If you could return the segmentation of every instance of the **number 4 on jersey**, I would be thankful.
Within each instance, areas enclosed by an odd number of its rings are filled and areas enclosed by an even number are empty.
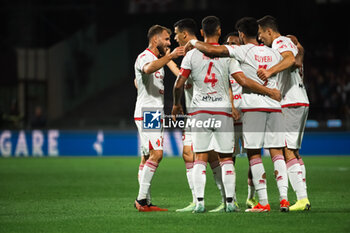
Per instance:
[[[211,83],[211,86],[214,87],[215,87],[216,82],[218,81],[215,77],[215,73],[211,73],[212,65],[213,67],[213,62],[210,62],[209,65],[206,76],[205,75],[204,83]]]

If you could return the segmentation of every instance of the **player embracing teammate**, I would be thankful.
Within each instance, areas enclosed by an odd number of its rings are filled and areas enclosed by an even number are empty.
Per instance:
[[[280,196],[280,208],[282,212],[308,210],[311,206],[307,196],[305,180],[305,169],[298,152],[300,147],[308,111],[309,104],[301,76],[302,58],[302,47],[293,36],[294,43],[288,38],[280,35],[273,17],[265,17],[258,21],[250,17],[244,17],[235,24],[239,34],[240,46],[221,46],[217,44],[221,34],[220,21],[216,16],[209,16],[203,19],[201,32],[205,42],[192,39],[185,46],[187,53],[182,61],[180,73],[170,60],[184,54],[183,47],[176,48],[171,54],[167,47],[170,43],[168,29],[162,27],[157,35],[158,40],[150,39],[149,49],[140,54],[135,64],[137,86],[142,86],[138,90],[138,100],[135,111],[135,121],[139,130],[143,158],[140,167],[139,177],[140,189],[135,205],[139,211],[160,211],[165,210],[151,204],[149,187],[154,173],[162,157],[162,128],[152,134],[141,131],[143,119],[139,102],[149,102],[141,106],[163,108],[162,84],[157,84],[159,74],[164,76],[163,66],[167,64],[174,74],[179,74],[174,86],[174,102],[172,115],[182,114],[181,98],[184,87],[189,83],[193,89],[193,96],[186,99],[189,103],[188,115],[196,121],[204,121],[211,119],[222,122],[221,127],[199,127],[190,129],[192,138],[195,161],[188,179],[193,195],[193,204],[181,210],[191,210],[195,213],[205,212],[204,193],[206,181],[206,166],[210,153],[218,153],[221,169],[223,190],[225,195],[225,212],[235,212],[239,208],[235,203],[235,170],[232,158],[234,143],[233,119],[242,118],[244,146],[247,150],[253,185],[258,195],[260,202],[245,212],[266,212],[271,210],[268,201],[265,170],[261,158],[261,148],[268,148],[274,165],[275,176]],[[243,116],[235,109],[230,82],[230,77],[242,86],[242,101],[240,105]],[[288,178],[298,198],[298,202],[291,207],[288,200]],[[188,161],[184,158],[186,164],[193,164],[193,155],[189,152]],[[155,87],[160,94],[147,93]],[[258,45],[257,35],[266,45]],[[280,89],[283,97],[280,103],[280,93],[276,88]],[[153,68],[148,72],[148,66]],[[148,80],[154,80],[150,85]],[[163,41],[159,38],[163,35]]]

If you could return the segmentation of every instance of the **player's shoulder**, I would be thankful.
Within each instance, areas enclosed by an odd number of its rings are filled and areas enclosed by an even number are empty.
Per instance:
[[[147,57],[157,59],[157,57],[151,50],[147,48],[138,55],[138,59],[141,59]]]
[[[277,44],[276,45],[284,43],[291,42],[291,39],[285,36],[282,35],[280,36],[273,41],[273,44]]]

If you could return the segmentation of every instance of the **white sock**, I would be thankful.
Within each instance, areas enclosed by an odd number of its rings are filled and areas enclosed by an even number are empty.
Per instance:
[[[140,164],[138,174],[138,182],[140,186],[142,173],[144,166],[143,164],[142,164]],[[150,188],[147,194],[147,203],[150,204],[151,202],[151,197]]]
[[[196,203],[196,199],[197,200],[195,195],[193,181],[193,169],[194,163],[192,162],[187,162],[185,163],[186,167],[186,173],[187,179],[192,195],[193,200],[191,201],[194,203]]]
[[[247,199],[251,199],[255,197],[255,187],[253,183],[252,179],[248,178],[248,194]]]
[[[158,166],[158,163],[148,160],[147,161],[144,166],[141,175],[140,184],[139,193],[137,198],[138,200],[147,199],[147,195],[150,191],[150,187],[153,176]]]
[[[287,166],[289,179],[294,191],[296,192],[297,199],[300,200],[306,198],[307,198],[307,194],[306,189],[303,182],[302,177],[302,171],[299,163],[297,159],[295,158],[287,162]]]
[[[299,160],[298,159],[301,168],[302,174],[302,179],[305,187],[307,190],[306,179],[306,171],[304,163],[301,157]]]
[[[204,192],[205,188],[206,180],[206,162],[198,160],[197,159],[194,163],[193,172],[193,180],[195,195],[198,198],[196,199],[201,198],[203,199],[202,201],[197,201],[197,203],[205,204],[204,203]]]
[[[139,165],[138,176],[138,182],[140,186],[140,182],[143,168],[144,168],[144,165],[142,164]]]
[[[222,199],[222,203],[225,203],[226,195],[225,197],[225,192],[222,180],[222,173],[220,164],[218,160],[211,163],[210,164],[213,173],[214,179],[216,184],[218,189],[219,189]]]
[[[233,201],[235,198],[235,194],[236,176],[235,169],[232,160],[227,160],[223,162],[220,162],[220,164],[222,172],[222,180],[225,192],[226,199],[231,198],[232,198]]]
[[[276,179],[277,185],[280,195],[280,201],[284,199],[288,200],[288,179],[286,163],[285,164],[284,156],[282,155],[277,155],[272,158],[272,160],[274,164],[275,177]]]
[[[249,160],[252,174],[252,180],[258,195],[260,204],[264,206],[269,203],[268,202],[267,190],[266,181],[266,176],[263,164],[261,158],[257,158],[255,159]]]

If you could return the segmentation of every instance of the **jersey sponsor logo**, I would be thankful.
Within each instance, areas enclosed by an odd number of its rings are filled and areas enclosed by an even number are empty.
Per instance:
[[[144,118],[143,127],[145,129],[160,129],[161,127],[161,113],[158,109],[157,111],[144,111],[143,114],[143,120]]]
[[[205,102],[218,102],[223,100],[223,98],[221,97],[217,97],[213,96],[213,97],[209,95],[205,95],[207,96],[203,96],[201,100]]]
[[[161,73],[160,71],[156,71],[154,75],[156,78],[163,79],[164,77]]]
[[[241,94],[236,94],[238,95],[233,95],[233,99],[235,100],[242,99],[242,98]]]

